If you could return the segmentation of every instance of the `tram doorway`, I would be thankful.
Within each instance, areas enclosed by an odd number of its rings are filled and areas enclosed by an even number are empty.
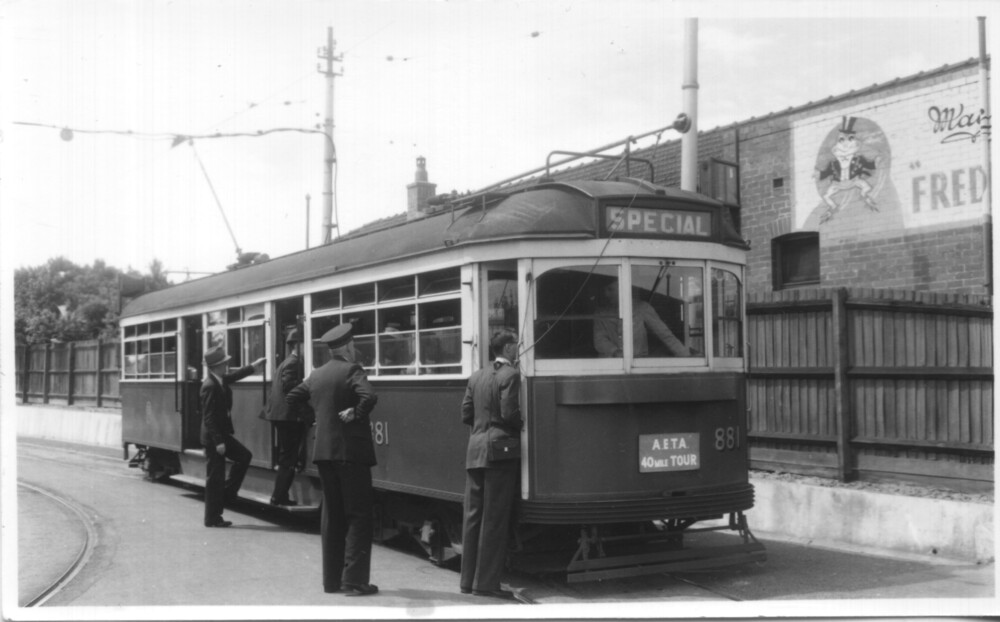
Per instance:
[[[202,319],[201,315],[196,315],[182,318],[183,365],[181,369],[182,401],[181,407],[182,425],[182,449],[202,449],[200,438],[201,419],[199,394],[203,371]]]
[[[272,342],[273,361],[269,361],[267,379],[273,379],[278,372],[278,368],[288,355],[286,339],[293,330],[298,330],[300,340],[305,338],[303,323],[304,304],[301,297],[280,300],[275,302],[271,319],[272,331]],[[275,425],[265,421],[269,425],[270,467],[274,468],[278,465],[279,452],[277,432]],[[304,363],[305,344],[301,343],[299,355],[300,359],[300,374]],[[270,393],[267,400],[271,400],[270,394],[271,388],[269,380],[266,390]]]

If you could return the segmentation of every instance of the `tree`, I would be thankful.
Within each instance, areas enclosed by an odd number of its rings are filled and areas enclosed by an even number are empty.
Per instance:
[[[70,341],[100,338],[114,338],[118,336],[119,291],[123,277],[141,283],[143,292],[161,289],[170,285],[160,261],[154,258],[149,267],[149,274],[142,274],[130,268],[126,273],[97,259],[92,266],[78,266],[62,256],[47,261],[46,265],[17,269],[14,276],[15,336],[18,343],[39,343],[53,340]]]

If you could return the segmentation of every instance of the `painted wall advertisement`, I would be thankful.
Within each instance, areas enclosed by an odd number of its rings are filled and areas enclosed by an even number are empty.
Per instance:
[[[984,167],[983,126],[987,120],[980,101],[980,91],[977,79],[963,78],[823,115],[802,119],[793,124],[793,148],[795,205],[794,224],[796,230],[819,231],[825,238],[883,236],[923,227],[946,228],[981,218],[988,185]]]

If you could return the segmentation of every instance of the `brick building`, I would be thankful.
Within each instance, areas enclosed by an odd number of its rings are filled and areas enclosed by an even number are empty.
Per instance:
[[[983,111],[979,67],[975,59],[929,71],[699,133],[700,191],[720,197],[718,179],[738,180],[738,188],[723,188],[740,207],[734,214],[740,221],[742,233],[750,242],[748,290],[759,293],[796,287],[861,287],[971,294],[987,294],[987,239],[983,228],[988,189],[983,143],[987,121]],[[676,138],[633,153],[653,162],[657,183],[679,186],[681,140]],[[603,177],[614,164],[603,160],[555,172],[557,180]],[[409,191],[426,193],[426,172],[421,161],[417,182]],[[631,175],[648,177],[647,168],[633,165]],[[738,173],[713,161],[738,165]],[[411,196],[410,218],[418,207]]]

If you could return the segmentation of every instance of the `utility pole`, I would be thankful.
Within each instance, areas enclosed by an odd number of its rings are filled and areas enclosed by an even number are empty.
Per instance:
[[[333,136],[333,125],[334,77],[344,75],[334,71],[334,62],[341,62],[343,57],[335,55],[335,48],[336,42],[333,38],[333,28],[328,26],[327,39],[327,45],[319,49],[318,56],[327,62],[324,69],[321,64],[317,66],[317,70],[326,76],[327,95],[326,100],[326,116],[324,124],[324,132],[326,136],[324,187],[323,236],[323,245],[332,242],[332,230],[338,226],[334,221],[333,169],[336,163],[336,157]]]

